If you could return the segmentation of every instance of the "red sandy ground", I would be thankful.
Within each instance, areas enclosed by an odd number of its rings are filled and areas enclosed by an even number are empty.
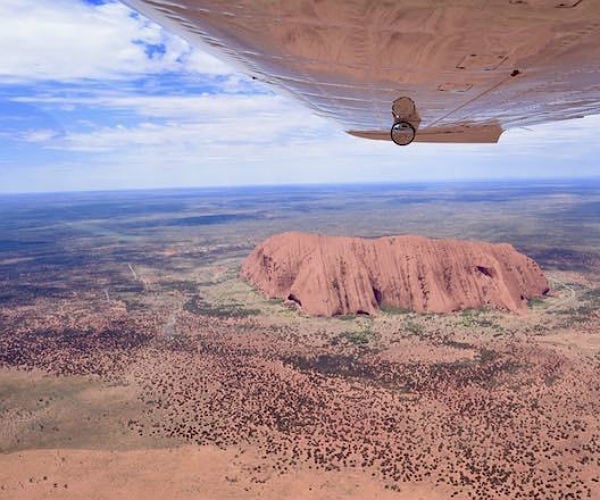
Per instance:
[[[213,498],[364,498],[427,499],[600,498],[600,343],[600,313],[593,309],[580,316],[577,308],[589,303],[571,294],[575,284],[526,317],[493,314],[441,316],[391,315],[371,320],[372,338],[364,345],[352,345],[334,330],[355,328],[361,318],[349,322],[288,316],[281,306],[271,306],[276,313],[234,318],[211,317],[178,310],[175,327],[179,335],[164,336],[164,316],[153,312],[128,313],[116,305],[100,302],[86,310],[79,299],[62,303],[40,301],[30,306],[0,310],[3,325],[13,325],[0,336],[2,366],[23,373],[35,366],[68,385],[74,374],[129,389],[142,410],[116,423],[117,436],[172,442],[172,447],[112,451],[120,442],[97,442],[97,450],[75,449],[67,441],[58,449],[21,449],[16,438],[38,436],[38,423],[62,422],[68,415],[33,412],[23,426],[18,409],[0,412],[0,443],[7,452],[0,455],[0,499],[72,498],[206,499]],[[570,299],[576,300],[574,312],[557,314],[553,307],[566,308]],[[15,423],[16,435],[3,435]],[[59,318],[70,318],[67,327]]]
[[[175,449],[157,450],[140,450],[121,452],[90,450],[32,450],[0,456],[0,481],[4,486],[0,498],[18,500],[41,499],[79,499],[100,500],[108,498],[125,498],[133,500],[162,500],[166,499],[189,500],[247,499],[260,498],[277,500],[283,498],[314,500],[330,500],[350,498],[367,498],[375,500],[435,500],[448,498],[450,490],[442,487],[433,489],[427,484],[405,484],[399,492],[386,490],[380,482],[364,471],[325,472],[301,471],[273,478],[267,485],[257,485],[243,479],[239,466],[235,465],[234,452],[220,450],[210,446],[199,447],[186,446]]]

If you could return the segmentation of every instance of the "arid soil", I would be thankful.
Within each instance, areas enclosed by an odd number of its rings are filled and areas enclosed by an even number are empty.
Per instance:
[[[213,294],[246,294],[253,309],[210,304],[178,290],[170,293],[182,305],[166,329],[160,315],[141,310],[128,313],[122,302],[88,301],[87,315],[81,312],[82,297],[60,303],[41,299],[30,305],[3,309],[0,342],[2,412],[0,492],[1,498],[109,498],[126,494],[133,498],[159,498],[168,490],[176,498],[365,498],[422,498],[596,498],[600,493],[600,385],[597,293],[584,276],[554,276],[555,295],[531,305],[525,316],[482,310],[442,315],[420,315],[403,311],[382,312],[377,318],[353,317],[334,319],[303,317],[279,304],[267,301],[232,277],[218,281],[224,270],[215,267]],[[573,305],[595,307],[580,319]]]
[[[293,301],[307,314],[330,316],[349,314],[374,314],[382,307],[396,307],[422,312],[438,313],[485,307],[513,311],[526,309],[528,300],[541,296],[549,291],[547,280],[536,263],[507,244],[451,240],[437,240],[416,236],[393,236],[375,239],[337,237],[308,233],[288,232],[271,237],[257,246],[243,264],[241,275],[269,297]]]
[[[327,500],[353,497],[361,499],[388,500],[442,500],[448,498],[448,489],[443,487],[433,489],[427,484],[405,484],[400,492],[386,489],[380,481],[363,471],[353,469],[337,472],[299,470],[292,474],[276,476],[260,488],[244,479],[243,469],[257,456],[250,457],[245,462],[235,458],[235,452],[208,446],[201,447],[185,445],[177,448],[123,451],[87,450],[38,450],[0,456],[0,481],[20,480],[22,486],[12,493],[11,499],[82,499],[99,500],[107,498],[125,498],[133,500],[161,500],[168,498],[183,500],[219,500],[260,498],[270,500],[303,498],[307,500]]]

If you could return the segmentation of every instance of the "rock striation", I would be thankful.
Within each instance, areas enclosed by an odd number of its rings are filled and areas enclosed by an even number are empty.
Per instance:
[[[258,245],[242,264],[241,276],[269,297],[293,301],[306,313],[311,315],[330,316],[349,314],[375,314],[383,307],[397,307],[421,312],[444,313],[463,309],[484,307],[517,312],[525,310],[529,299],[546,294],[549,290],[548,283],[539,266],[530,258],[516,251],[512,245],[472,241],[441,240],[409,235],[368,239],[349,237],[339,237],[297,232],[286,232],[269,238]]]

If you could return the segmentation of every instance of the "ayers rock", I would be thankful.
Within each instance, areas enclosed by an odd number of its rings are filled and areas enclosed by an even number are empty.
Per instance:
[[[518,252],[509,244],[494,244],[485,242],[431,239],[419,236],[395,236],[372,239],[327,236],[300,232],[287,232],[269,238],[257,246],[242,265],[241,276],[269,297],[294,301],[306,314],[326,316],[350,314],[376,314],[381,307],[390,306],[409,309],[419,312],[447,312],[470,308],[486,307],[517,312],[526,309],[528,299],[546,294],[549,289],[547,281],[538,265],[530,258]]]

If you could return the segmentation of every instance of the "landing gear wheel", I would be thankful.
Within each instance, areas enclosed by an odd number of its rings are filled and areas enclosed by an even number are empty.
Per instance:
[[[399,121],[392,126],[390,133],[391,138],[394,143],[400,146],[405,146],[410,144],[414,140],[416,133],[415,127],[409,123],[405,121]]]

